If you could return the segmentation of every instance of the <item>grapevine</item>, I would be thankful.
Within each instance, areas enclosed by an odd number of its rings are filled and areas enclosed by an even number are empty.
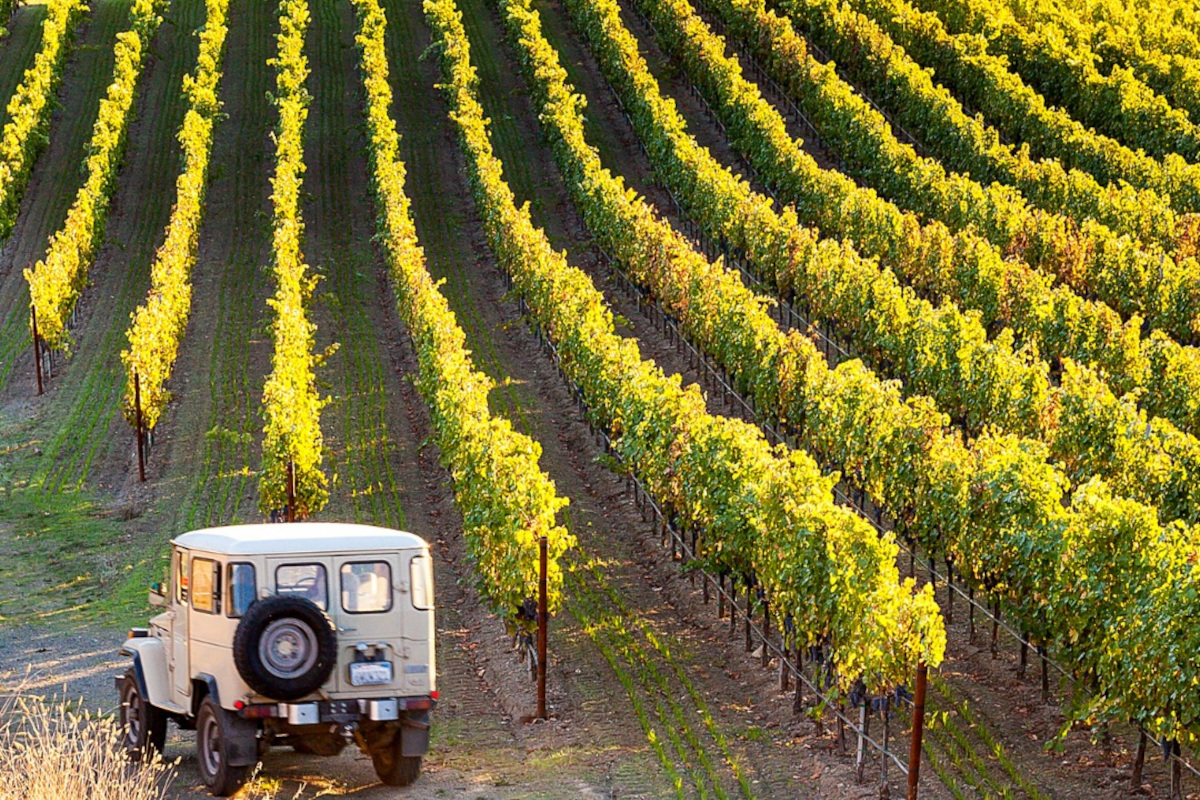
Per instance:
[[[4,38],[8,32],[5,26],[15,11],[19,4],[19,0],[0,0],[0,39]]]
[[[1017,187],[1042,209],[1034,209],[994,185],[988,188],[958,176],[945,176],[941,165],[919,159],[887,133],[887,123],[837,79],[836,73],[814,60],[788,20],[777,16],[759,0],[711,0],[741,37],[756,43],[756,53],[822,130],[829,130],[849,168],[907,207],[940,220],[956,231],[972,226],[1006,254],[1018,254],[1032,265],[1054,275],[1081,296],[1100,299],[1127,317],[1139,316],[1185,343],[1197,341],[1196,316],[1200,308],[1200,273],[1186,247],[1177,259],[1157,250],[1158,242],[1173,247],[1189,234],[1195,217],[1180,217],[1144,192],[1104,188],[1079,171],[1066,172],[1056,160],[1032,161],[1026,153],[1003,146],[977,120],[965,114],[954,99],[890,41],[871,21],[832,0],[788,0],[784,7],[843,62],[844,66],[951,166]],[[962,257],[989,260],[979,271],[994,274],[1012,271],[978,247],[960,247]],[[1028,286],[1032,277],[1018,277],[1014,286],[1044,294],[1054,287]],[[1016,321],[1029,318],[1023,309],[1010,314]],[[1148,247],[1120,233],[1146,239]]]
[[[118,34],[112,82],[101,102],[84,164],[86,177],[61,229],[51,236],[47,253],[33,268],[25,271],[41,337],[51,349],[69,350],[70,341],[67,324],[75,305],[87,284],[89,271],[97,250],[104,239],[109,204],[123,153],[148,46],[161,21],[158,11],[168,5],[169,0],[137,0],[131,9],[131,29]]]
[[[184,78],[182,89],[189,102],[179,134],[182,145],[184,167],[177,180],[176,198],[163,243],[158,249],[151,270],[151,285],[146,301],[133,312],[127,335],[129,347],[120,354],[127,374],[123,413],[131,425],[136,425],[135,397],[140,393],[143,424],[148,431],[156,426],[171,396],[165,387],[172,371],[191,311],[191,272],[196,260],[200,226],[203,219],[214,129],[221,106],[217,96],[227,30],[226,19],[230,0],[207,0],[205,27],[201,30],[196,73]]]
[[[384,42],[386,20],[377,0],[353,0],[359,17],[358,47],[366,97],[372,183],[378,209],[379,238],[384,248],[399,311],[416,344],[420,371],[417,385],[432,414],[443,461],[454,477],[455,496],[464,518],[464,535],[484,594],[494,610],[512,624],[530,624],[518,616],[524,599],[538,596],[538,538],[548,537],[548,599],[551,612],[561,607],[563,576],[561,560],[575,538],[555,520],[568,501],[558,496],[553,482],[539,467],[540,445],[488,411],[488,396],[494,383],[474,367],[465,345],[466,337],[427,270],[404,189],[405,169],[399,158],[399,139],[390,112],[393,101]]]
[[[275,133],[276,167],[273,179],[272,270],[277,290],[268,303],[275,312],[271,327],[273,345],[272,370],[265,383],[262,403],[265,420],[259,507],[265,514],[288,505],[289,479],[294,483],[295,517],[304,518],[320,510],[328,500],[328,479],[320,465],[323,459],[320,411],[329,401],[319,396],[316,388],[314,370],[321,360],[312,353],[315,326],[307,320],[305,306],[316,281],[309,273],[301,252],[302,224],[299,205],[303,171],[303,136],[309,98],[304,86],[308,71],[303,42],[310,18],[306,0],[281,0],[277,57],[270,62],[276,68],[276,92],[273,98],[279,117]]]
[[[7,108],[9,119],[0,136],[0,243],[11,235],[16,220],[19,204],[35,160],[47,144],[47,133],[53,105],[51,101],[60,83],[76,25],[88,9],[82,0],[53,0],[48,4],[47,17],[43,23],[41,45],[32,68],[28,70]]]
[[[794,332],[785,338],[771,325],[747,325],[762,312],[733,276],[719,269],[705,269],[703,259],[671,259],[672,238],[652,222],[643,207],[641,228],[621,230],[620,205],[639,208],[639,201],[598,165],[598,156],[583,140],[582,99],[566,88],[564,71],[540,33],[536,14],[519,0],[501,4],[542,110],[540,114],[573,192],[599,199],[579,202],[594,233],[605,240],[629,237],[628,249],[657,247],[651,273],[639,273],[669,312],[679,316],[680,325],[734,374],[734,380],[767,409],[775,407],[784,424],[799,425],[806,442],[888,507],[905,533],[952,558],[971,580],[1010,601],[1020,626],[1038,641],[1052,642],[1073,655],[1079,647],[1046,600],[1046,587],[1063,578],[1056,568],[1063,554],[1063,527],[1080,524],[1090,530],[1135,529],[1162,543],[1162,552],[1187,564],[1196,560],[1195,532],[1178,522],[1162,526],[1152,508],[1132,500],[1115,497],[1103,481],[1093,480],[1075,490],[1068,508],[1063,501],[1070,482],[1046,462],[1049,451],[1044,443],[986,431],[966,448],[959,436],[946,430],[946,419],[921,397],[902,402],[897,385],[882,383],[856,360],[830,370],[813,344]],[[1104,701],[1104,713],[1138,719],[1153,716],[1155,731],[1176,734],[1194,722],[1200,705],[1191,698],[1159,696],[1157,705],[1148,707],[1126,687],[1124,673],[1110,663],[1090,681]],[[1160,599],[1159,604],[1137,612],[1175,630],[1185,626],[1178,607]],[[1082,563],[1094,565],[1112,561],[1107,539],[1098,535],[1099,544],[1073,554]],[[777,564],[803,586],[803,562],[782,551]],[[1130,586],[1157,586],[1158,573],[1147,567],[1124,576]],[[704,464],[726,465],[731,460],[713,451]],[[1157,651],[1155,665],[1164,670],[1169,654]],[[619,258],[635,271],[634,258]],[[1194,668],[1185,677],[1172,676],[1186,685]],[[614,210],[601,218],[601,207]]]
[[[550,246],[543,232],[532,225],[527,206],[518,209],[491,148],[482,109],[474,95],[475,76],[461,19],[451,0],[430,0],[424,4],[442,56],[454,122],[458,126],[474,194],[491,245],[538,322],[558,348],[565,373],[580,386],[594,421],[612,432],[617,450],[633,471],[690,528],[702,529],[706,560],[713,565],[736,566],[743,576],[750,565],[771,593],[774,613],[785,608],[795,621],[798,642],[828,643],[842,689],[861,674],[875,688],[905,681],[918,658],[935,665],[941,661],[945,634],[930,592],[899,581],[893,560],[898,549],[890,537],[878,538],[865,522],[831,502],[832,479],[821,475],[814,462],[798,453],[787,455],[769,448],[759,430],[739,420],[709,416],[700,395],[641,359],[634,343],[615,335],[613,317],[593,283]]]
[[[920,9],[937,14],[951,33],[976,33],[987,38],[989,52],[1006,56],[1015,70],[1051,103],[1061,106],[1082,123],[1160,159],[1173,152],[1193,162],[1200,156],[1200,133],[1187,114],[1176,108],[1137,78],[1129,69],[1116,64],[1105,76],[1099,69],[1097,57],[1085,43],[1069,45],[1053,34],[1021,25],[1009,12],[1004,0],[917,0]]]
[[[1041,97],[1009,70],[1005,61],[988,53],[985,39],[967,34],[950,35],[936,15],[921,13],[905,0],[856,0],[851,5],[874,20],[919,62],[934,69],[945,86],[957,92],[962,100],[982,112],[996,128],[1013,140],[1028,144],[1033,153],[1062,160],[1063,164],[1088,171],[1104,184],[1122,181],[1169,196],[1173,207],[1182,213],[1200,211],[1200,167],[1172,153],[1159,160],[1133,151],[1113,140],[1089,130],[1060,110],[1051,108]]]
[[[1011,334],[1003,333],[990,342],[980,322],[947,304],[936,309],[903,290],[890,273],[859,257],[852,248],[817,242],[816,234],[775,213],[768,202],[716,162],[686,132],[684,120],[662,98],[612,0],[568,0],[567,4],[592,42],[602,68],[617,88],[658,174],[675,192],[705,230],[740,250],[769,279],[798,293],[819,318],[833,320],[872,363],[890,363],[894,372],[905,375],[909,393],[925,393],[973,434],[987,424],[1006,432],[1043,438],[1075,481],[1100,475],[1111,480],[1119,491],[1161,508],[1167,519],[1200,517],[1200,495],[1188,475],[1200,465],[1200,442],[1157,419],[1145,436],[1146,421],[1131,401],[1119,401],[1090,369],[1069,362],[1061,387],[1050,387],[1047,365],[1012,347]],[[593,232],[662,297],[671,296],[642,265],[654,263],[655,237],[639,232],[638,210],[628,203],[612,212],[618,220],[593,227]],[[736,81],[737,65],[709,49],[708,77],[723,84],[724,107],[742,110],[725,118],[735,138],[775,112],[756,99],[754,87]],[[718,45],[683,0],[641,2],[676,35],[684,31],[692,44]],[[735,315],[728,310],[740,293],[728,278],[714,312],[754,329],[765,315],[751,310]],[[745,149],[767,154],[787,139],[780,119],[765,136],[747,136]],[[705,269],[681,245],[669,251],[687,272]],[[732,349],[719,351],[730,368],[745,369],[748,353]],[[578,151],[564,171],[589,172],[588,153]],[[789,174],[786,161],[771,165],[771,177]],[[674,232],[659,222],[659,240],[669,240]],[[582,208],[596,203],[590,195],[579,193]]]
[[[1062,37],[1075,47],[1090,47],[1104,67],[1124,67],[1188,114],[1192,121],[1200,119],[1200,39],[1185,27],[1188,12],[1194,16],[1194,10],[1183,4],[1176,5],[1168,16],[1125,4],[1101,4],[1091,8],[1072,9],[1069,3],[1050,7],[1040,3],[1009,8],[1021,24],[1035,27],[1054,37]]]

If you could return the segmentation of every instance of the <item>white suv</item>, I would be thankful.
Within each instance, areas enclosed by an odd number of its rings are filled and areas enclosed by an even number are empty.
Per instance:
[[[417,779],[429,740],[430,712],[436,702],[432,568],[427,544],[414,534],[360,525],[321,523],[226,526],[186,533],[173,541],[168,585],[151,587],[150,604],[166,609],[144,629],[134,629],[120,651],[134,663],[117,681],[126,746],[134,757],[164,744],[167,720],[197,731],[198,762],[204,782],[218,797],[234,793],[269,745],[282,744],[316,755],[335,755],[351,741],[371,756],[380,780],[389,785],[405,786]]]

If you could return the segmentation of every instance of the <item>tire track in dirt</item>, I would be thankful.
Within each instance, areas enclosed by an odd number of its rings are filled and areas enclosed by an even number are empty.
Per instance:
[[[33,265],[45,252],[50,235],[60,227],[83,179],[81,166],[101,99],[111,79],[116,34],[127,27],[131,0],[96,0],[90,13],[76,31],[76,45],[67,61],[49,129],[49,144],[34,164],[12,235],[0,251],[0,402],[34,394],[34,373],[28,317],[30,294],[22,270]]]
[[[319,382],[330,386],[335,399],[323,412],[327,471],[338,476],[330,488],[330,502],[322,516],[403,528],[405,517],[392,466],[397,454],[389,423],[403,418],[395,399],[402,394],[401,378],[385,367],[385,354],[378,338],[389,310],[379,304],[377,274],[383,270],[379,253],[373,242],[375,213],[372,204],[361,115],[361,95],[353,8],[344,0],[312,0],[313,19],[306,45],[311,68],[308,84],[313,97],[305,139],[307,199],[303,207],[306,258],[323,277],[315,292],[311,315],[317,326],[317,352],[336,341],[338,349],[317,372]]]
[[[720,799],[739,794],[752,799],[755,795],[744,777],[742,767],[715,726],[706,706],[684,671],[670,655],[674,639],[666,633],[667,645],[638,614],[632,611],[602,573],[598,562],[584,552],[572,565],[568,605],[621,680],[635,706],[639,718],[679,796],[692,796],[685,786],[690,785],[699,797],[708,797],[710,792]],[[646,703],[653,705],[653,715],[646,714]]]
[[[25,72],[32,64],[41,43],[42,24],[47,16],[45,5],[28,5],[17,8],[8,22],[0,24],[8,30],[8,35],[0,41],[0,130],[10,119],[7,109],[9,101],[23,77]]]

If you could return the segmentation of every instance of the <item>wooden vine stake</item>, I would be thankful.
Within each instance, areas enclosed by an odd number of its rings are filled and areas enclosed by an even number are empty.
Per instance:
[[[763,626],[762,649],[761,663],[764,668],[768,667],[770,662],[770,651],[768,646],[770,639],[770,624],[769,601],[764,598],[763,603]]]
[[[975,641],[975,614],[974,591],[974,586],[968,588],[969,637],[969,642],[973,645]]]
[[[289,460],[287,468],[287,522],[295,522],[295,475],[294,462]]]
[[[751,617],[753,600],[752,595],[753,590],[752,581],[748,578],[746,582],[746,601],[747,603],[744,627],[745,645],[745,650],[748,654],[753,651],[752,632],[752,621]]]
[[[998,653],[998,635],[1000,615],[1000,602],[998,598],[994,601],[994,609],[991,639],[991,658],[996,660]]]
[[[907,779],[907,800],[917,800],[924,720],[927,678],[927,665],[922,661],[917,665],[913,711],[912,734]]]
[[[1182,766],[1180,745],[1177,739],[1168,743],[1168,757],[1170,760],[1170,794],[1171,800],[1182,800],[1183,796],[1182,787]]]
[[[40,338],[37,320],[36,307],[32,303],[30,307],[31,313],[31,321],[35,361],[35,367],[37,383],[37,392],[39,396],[44,393],[41,352],[40,347]]]
[[[953,573],[953,567],[951,559],[948,556],[945,561],[947,570],[946,582],[947,586],[947,623],[953,623],[954,594]],[[934,559],[931,556],[931,565]]]
[[[888,800],[890,796],[890,789],[888,779],[888,765],[889,759],[887,755],[889,744],[890,710],[891,698],[884,696],[883,701],[883,708],[882,712],[883,722],[883,752],[881,756],[881,771],[879,796],[881,800]]]
[[[859,710],[859,727],[856,752],[856,780],[859,784],[863,782],[866,763],[866,738],[869,734],[869,723],[870,717],[869,710],[870,700],[869,696],[864,696],[862,705]]]
[[[1048,703],[1050,698],[1049,671],[1048,667],[1049,663],[1046,652],[1046,647],[1039,645],[1036,649],[1041,661],[1042,699],[1042,703]]]
[[[146,482],[145,465],[144,440],[144,426],[140,398],[140,378],[139,373],[135,370],[134,374],[135,404],[135,422],[137,442],[137,450],[140,482]]]
[[[547,720],[546,699],[546,674],[548,623],[547,574],[548,548],[547,537],[543,535],[539,539],[538,634],[537,644],[538,652],[538,659],[537,678],[538,682],[537,695],[537,719]]]
[[[1139,732],[1139,741],[1131,776],[1131,791],[1138,792],[1142,784],[1143,776],[1143,770],[1146,754],[1148,737],[1144,729]]]

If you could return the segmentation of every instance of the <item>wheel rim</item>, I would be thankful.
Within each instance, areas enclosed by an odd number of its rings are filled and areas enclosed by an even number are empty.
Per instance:
[[[124,687],[121,709],[121,721],[125,731],[127,747],[135,748],[141,746],[144,721],[144,711],[141,698],[135,686],[129,683]]]
[[[259,640],[258,651],[261,663],[266,670],[277,678],[288,680],[297,678],[307,673],[315,664],[318,658],[318,645],[315,633],[309,626],[293,618],[284,618],[272,622],[267,626]]]
[[[215,716],[210,713],[203,716],[198,734],[199,743],[199,759],[202,771],[209,778],[216,776],[220,769],[221,764],[219,723]]]

